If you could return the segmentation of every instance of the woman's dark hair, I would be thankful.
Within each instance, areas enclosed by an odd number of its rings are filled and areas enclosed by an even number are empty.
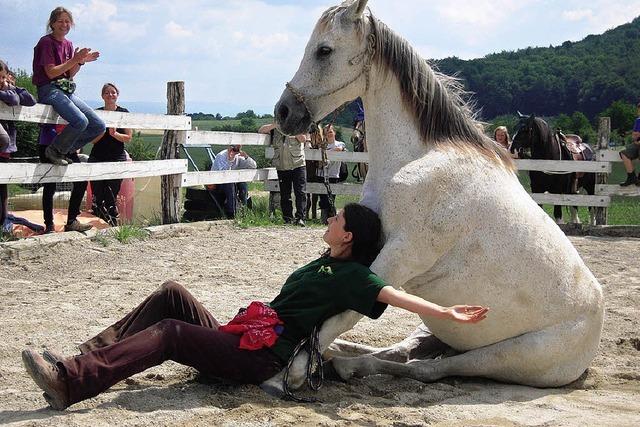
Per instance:
[[[355,203],[349,203],[343,207],[343,215],[345,219],[345,230],[352,233],[352,260],[369,267],[378,255],[381,249],[382,231],[381,221],[377,213],[363,205]]]

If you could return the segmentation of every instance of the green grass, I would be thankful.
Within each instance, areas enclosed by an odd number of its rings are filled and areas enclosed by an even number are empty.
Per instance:
[[[110,245],[113,241],[117,241],[123,244],[127,244],[137,240],[144,240],[149,236],[149,232],[135,225],[125,224],[115,228],[106,230],[99,233],[93,238],[93,240],[105,247]]]

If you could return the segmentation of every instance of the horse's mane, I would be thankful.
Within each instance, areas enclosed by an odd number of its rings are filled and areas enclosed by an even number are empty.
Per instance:
[[[387,72],[392,72],[399,81],[403,100],[408,109],[413,112],[422,137],[425,144],[433,144],[437,146],[451,146],[462,151],[472,149],[490,160],[502,165],[511,170],[515,170],[515,165],[507,152],[499,147],[482,132],[482,124],[476,121],[476,116],[470,103],[464,100],[465,93],[459,80],[434,71],[410,44],[369,12],[368,17],[376,43],[373,61]],[[317,29],[321,31],[332,26],[349,4],[345,2],[327,10],[318,21]],[[354,24],[359,35],[364,36],[364,19],[358,19]]]
[[[437,146],[444,146],[448,145],[461,150],[472,149],[492,161],[503,165],[512,170],[516,168],[507,151],[499,147],[483,133],[482,126],[476,119],[476,115],[471,104],[464,99],[465,93],[459,80],[434,71],[410,44],[381,21],[370,15],[371,30],[375,37],[376,45],[374,60],[385,72],[392,72],[399,81],[403,100],[410,111],[414,112],[414,116],[425,144],[433,144]]]

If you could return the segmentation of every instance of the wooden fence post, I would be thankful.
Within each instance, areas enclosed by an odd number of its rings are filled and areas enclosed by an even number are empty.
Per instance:
[[[611,119],[608,117],[601,117],[599,122],[598,135],[598,150],[606,150],[609,148],[609,144],[611,131]],[[595,219],[597,225],[607,225],[607,207],[597,207]],[[596,185],[601,184],[606,184],[608,180],[608,174],[604,173],[596,174]]]
[[[179,184],[181,175],[170,175],[161,177],[161,186],[162,220],[163,224],[179,223],[180,199],[181,189]],[[172,115],[183,115],[185,112],[185,103],[184,82],[167,82],[167,114]],[[162,160],[179,158],[179,145],[184,144],[187,136],[187,131],[182,131],[169,130],[165,131],[161,148],[161,158]]]

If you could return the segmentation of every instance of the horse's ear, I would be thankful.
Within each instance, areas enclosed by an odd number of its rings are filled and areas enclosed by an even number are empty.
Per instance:
[[[366,7],[368,0],[354,0],[347,8],[346,12],[343,16],[351,21],[355,21],[361,17]]]
[[[518,118],[522,119],[523,118],[527,116],[523,115],[520,111],[517,111]]]

